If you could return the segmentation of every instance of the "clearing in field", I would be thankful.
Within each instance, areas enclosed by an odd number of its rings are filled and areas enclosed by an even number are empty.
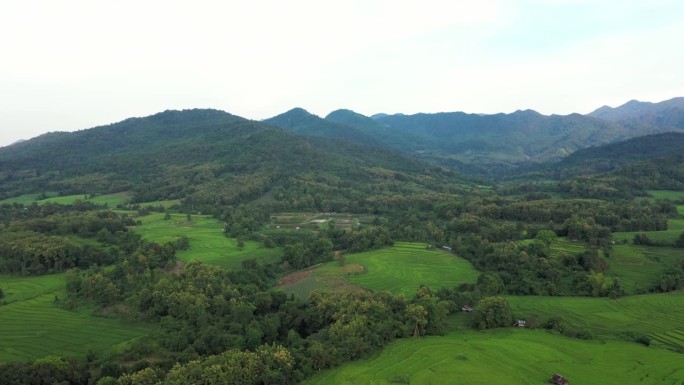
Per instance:
[[[173,214],[169,220],[165,220],[163,213],[153,213],[138,219],[143,223],[133,229],[145,239],[154,242],[162,243],[173,242],[183,236],[189,237],[190,249],[176,252],[179,260],[188,261],[196,259],[208,264],[216,265],[229,269],[240,269],[242,260],[255,259],[270,262],[278,262],[282,254],[280,248],[266,248],[253,241],[246,240],[242,250],[238,247],[237,240],[233,238],[227,238],[224,233],[222,223],[208,215],[192,215],[189,222],[186,214]]]
[[[340,266],[339,261],[330,262],[314,270],[311,274],[296,282],[281,286],[281,289],[305,298],[312,290],[319,289],[333,290],[354,288],[350,283],[376,291],[389,291],[394,294],[412,297],[421,285],[425,285],[434,290],[444,287],[455,287],[462,283],[474,283],[479,274],[467,260],[441,250],[428,250],[425,243],[396,242],[394,246],[382,249],[344,256],[344,265]]]
[[[393,343],[377,355],[369,359],[345,364],[340,367],[322,372],[304,383],[308,385],[329,384],[467,384],[471,385],[512,384],[540,385],[549,383],[549,379],[555,372],[564,375],[572,385],[681,384],[684,379],[684,367],[681,354],[665,350],[648,348],[637,344],[619,341],[585,341],[561,336],[538,330],[508,330],[482,331],[457,331],[443,337],[427,337],[401,340]]]
[[[6,295],[0,308],[0,362],[17,361],[29,361],[51,355],[62,355],[71,356],[81,359],[91,350],[98,353],[102,353],[126,344],[132,340],[148,333],[151,329],[149,325],[128,323],[120,320],[101,317],[62,309],[57,307],[54,302],[56,297],[64,297],[64,274],[31,277],[0,276],[0,287]]]
[[[652,346],[678,350],[684,349],[684,291],[670,293],[630,296],[619,299],[572,297],[512,296],[508,298],[514,317],[523,318],[534,316],[543,322],[552,317],[560,317],[575,329],[589,332],[596,338],[632,339],[639,336],[650,336]]]
[[[270,230],[278,229],[284,231],[295,229],[299,229],[318,230],[325,227],[326,229],[330,222],[334,223],[336,228],[346,230],[357,227],[361,225],[368,225],[377,217],[369,215],[327,212],[294,212],[292,213],[281,213],[272,215],[271,218]]]

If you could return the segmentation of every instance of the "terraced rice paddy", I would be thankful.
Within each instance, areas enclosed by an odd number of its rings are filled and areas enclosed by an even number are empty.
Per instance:
[[[650,240],[658,244],[667,245],[672,245],[684,231],[684,219],[670,219],[668,222],[668,230],[658,231],[625,232],[618,232],[613,234],[615,241],[633,241],[635,235],[638,233],[646,234]]]
[[[668,190],[649,190],[648,193],[655,199],[667,199],[674,202],[679,201],[684,201],[684,191]]]
[[[97,205],[106,205],[111,208],[115,207],[119,204],[125,203],[130,197],[130,193],[124,192],[119,193],[109,194],[92,197],[82,194],[63,196],[54,196],[44,199],[39,199],[41,194],[29,194],[0,201],[0,204],[5,203],[19,203],[29,205],[33,203],[42,204],[48,203],[67,204],[72,204],[77,201],[87,201]]]
[[[351,290],[359,286],[378,291],[386,291],[411,297],[415,294],[417,288],[424,284],[435,290],[444,287],[455,287],[462,283],[474,283],[479,274],[467,260],[441,250],[428,250],[426,244],[418,243],[398,242],[392,247],[362,253],[345,255],[345,264],[341,267],[338,261],[334,261],[312,270],[306,277],[290,284],[280,287],[286,291],[305,298],[314,289],[337,290]]]
[[[346,263],[351,264],[359,264],[365,266],[366,274],[348,276],[349,280],[369,289],[378,291],[385,290],[410,297],[414,295],[418,287],[424,285],[436,290],[443,287],[452,288],[463,283],[474,283],[479,275],[470,262],[453,254],[440,250],[428,250],[426,244],[419,243],[397,242],[393,247],[361,253],[346,256]]]
[[[55,297],[63,297],[64,274],[34,277],[20,277],[0,276],[0,286],[6,294],[0,309],[0,362],[13,361],[28,361],[50,355],[66,355],[82,359],[88,351],[103,352],[126,343],[151,331],[151,326],[140,324],[133,324],[114,319],[99,317],[58,308],[54,303]]]
[[[217,265],[229,269],[240,269],[242,260],[251,259],[274,262],[279,260],[282,254],[279,248],[265,248],[255,241],[244,241],[245,245],[242,250],[238,247],[236,239],[228,238],[223,234],[223,225],[215,219],[206,215],[193,215],[188,223],[186,214],[172,214],[170,220],[164,220],[164,214],[158,213],[154,213],[138,219],[143,223],[133,229],[147,240],[160,243],[172,242],[183,236],[189,237],[190,249],[177,252],[177,257],[185,262],[196,259],[205,263]]]
[[[684,292],[631,296],[618,299],[571,297],[508,297],[514,317],[525,318],[534,315],[543,321],[558,315],[574,328],[587,331],[599,338],[624,338],[629,334],[636,336],[647,335],[652,339],[652,346],[667,348],[677,350],[684,349]],[[684,356],[679,367],[684,368]]]
[[[585,251],[585,246],[583,242],[574,242],[570,241],[566,238],[556,238],[551,245],[551,256],[556,257],[564,254],[569,255],[576,255],[581,253]]]
[[[619,244],[614,246],[612,256],[609,260],[610,269],[608,274],[619,278],[622,285],[629,295],[641,291],[646,291],[653,287],[654,283],[663,270],[667,267],[675,264],[684,259],[684,249],[665,247],[659,247],[637,246],[629,244]]]
[[[557,372],[563,374],[572,385],[622,385],[626,384],[679,385],[684,381],[684,366],[681,354],[665,350],[649,348],[633,343],[618,341],[586,341],[569,338],[537,330],[508,330],[486,331],[488,332],[466,331],[455,332],[443,337],[428,337],[400,340],[390,345],[377,355],[365,360],[349,363],[337,368],[325,371],[303,383],[307,385],[348,384],[429,384],[436,385],[467,384],[471,385],[512,384],[524,384],[537,385],[548,384],[550,376]]]

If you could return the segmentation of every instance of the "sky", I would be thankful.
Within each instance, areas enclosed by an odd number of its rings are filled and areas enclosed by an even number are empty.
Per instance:
[[[50,131],[75,131],[171,109],[214,108],[259,121],[298,106],[323,117],[335,109],[346,108],[363,114],[462,111],[473,113],[512,112],[519,109],[533,109],[545,114],[587,113],[603,105],[617,106],[633,99],[656,102],[684,95],[684,0],[425,0],[419,1],[361,0],[143,1],[3,0],[0,4],[0,147]]]

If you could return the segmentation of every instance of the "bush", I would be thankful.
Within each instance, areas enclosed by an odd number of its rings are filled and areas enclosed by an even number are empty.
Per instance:
[[[638,336],[640,337],[635,338],[635,342],[639,343],[645,346],[650,346],[651,342],[651,338],[645,335]]]

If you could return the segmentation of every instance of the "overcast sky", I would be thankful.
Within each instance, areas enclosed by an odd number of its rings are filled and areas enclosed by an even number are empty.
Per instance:
[[[51,131],[70,131],[116,122],[132,116],[145,116],[167,109],[216,108],[251,119],[264,119],[298,106],[323,117],[337,108],[348,108],[363,114],[456,111],[483,113],[509,112],[530,108],[545,114],[587,113],[603,105],[617,106],[633,99],[656,102],[684,94],[684,0],[494,0],[394,1],[386,0],[304,1],[290,0],[268,1],[137,1],[1,0],[0,9],[0,146]]]

